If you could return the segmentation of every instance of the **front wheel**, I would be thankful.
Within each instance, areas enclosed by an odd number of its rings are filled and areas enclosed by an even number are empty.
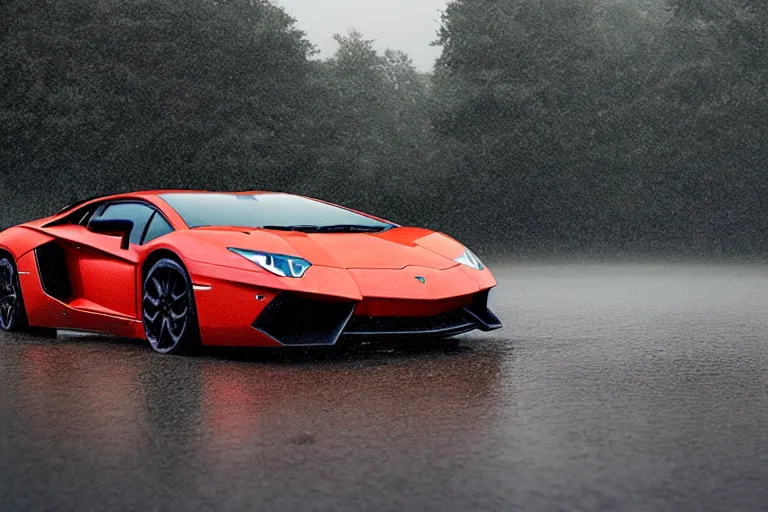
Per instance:
[[[168,258],[163,258],[154,264],[149,271],[143,285],[142,317],[146,336],[153,349],[159,353],[166,354],[191,353],[199,344],[199,329],[191,280],[185,269],[177,262]]]

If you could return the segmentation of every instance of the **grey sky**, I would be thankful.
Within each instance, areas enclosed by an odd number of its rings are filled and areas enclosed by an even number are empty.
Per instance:
[[[362,32],[366,39],[374,39],[379,50],[390,48],[403,50],[411,56],[417,68],[423,71],[430,70],[441,49],[428,45],[436,39],[436,33],[440,25],[440,12],[446,6],[447,0],[276,0],[276,3],[284,7],[297,21],[298,26],[307,33],[307,38],[321,50],[320,57],[330,57],[338,46],[332,38],[334,33],[345,33],[352,27]]]

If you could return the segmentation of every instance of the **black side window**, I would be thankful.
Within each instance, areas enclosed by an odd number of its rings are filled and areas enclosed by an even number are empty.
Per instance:
[[[47,224],[46,226],[57,226],[61,225],[74,224],[83,226],[87,226],[93,214],[98,210],[102,203],[97,203],[78,208],[67,214],[58,220]]]
[[[79,210],[70,216],[72,223],[81,225],[86,227],[91,218],[98,209],[100,205],[96,205],[92,205],[86,208]]]
[[[173,228],[160,213],[155,213],[151,219],[142,243],[145,244],[153,240],[171,232],[175,230]]]
[[[147,224],[154,212],[153,209],[145,205],[137,203],[115,203],[108,205],[103,211],[92,217],[101,220],[114,220],[123,219],[133,221],[134,225],[130,235],[130,243],[139,245]]]

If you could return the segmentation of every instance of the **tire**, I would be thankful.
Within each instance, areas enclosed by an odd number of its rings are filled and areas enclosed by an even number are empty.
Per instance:
[[[174,260],[167,258],[163,258],[156,262],[150,269],[143,283],[142,318],[146,337],[155,351],[162,354],[188,354],[194,352],[199,346],[200,336],[192,284],[190,277],[184,267]]]
[[[0,259],[0,329],[7,332],[19,332],[28,328],[28,323],[19,281],[18,273],[14,261],[9,257],[3,255]]]
[[[0,255],[0,330],[8,332],[22,332],[52,338],[56,337],[56,329],[33,327],[29,325],[17,268],[15,263],[9,255]]]

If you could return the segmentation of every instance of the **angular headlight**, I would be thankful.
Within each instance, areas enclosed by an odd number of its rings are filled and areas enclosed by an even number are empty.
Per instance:
[[[477,270],[482,270],[485,268],[483,264],[477,256],[468,249],[469,248],[464,247],[464,253],[455,259],[456,262],[467,266]]]
[[[301,278],[311,266],[310,262],[304,259],[298,257],[232,248],[228,249],[256,264],[262,268],[276,275],[283,277]]]

